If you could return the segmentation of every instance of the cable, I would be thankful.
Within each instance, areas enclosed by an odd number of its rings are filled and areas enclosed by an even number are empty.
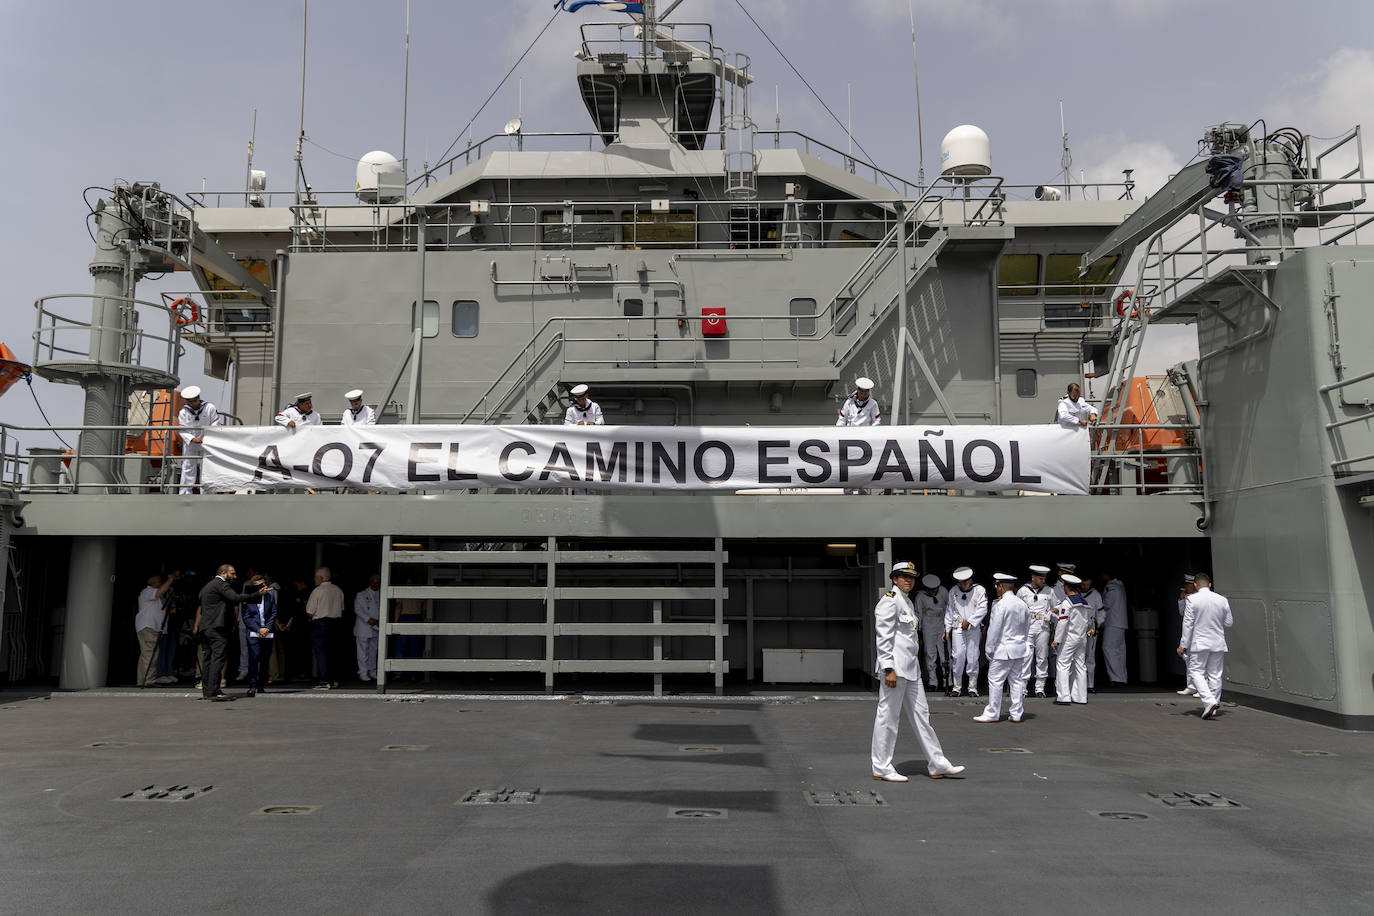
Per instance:
[[[338,153],[332,150],[327,148],[306,136],[304,142],[328,154],[344,160],[356,162],[358,158]]]
[[[735,0],[736,4],[753,25],[768,42],[792,71],[801,81],[831,117],[846,133],[852,140],[852,134],[841,119],[832,111],[819,94],[787,57],[768,34],[759,24],[744,6],[741,0]],[[867,159],[869,164],[876,165],[876,159],[855,139],[854,143]],[[884,175],[884,179],[894,191],[898,190],[888,177]]]
[[[447,155],[461,139],[463,134],[477,119],[534,47],[559,15],[560,9],[555,8],[554,13],[530,44],[506,73],[491,93],[437,160],[436,165],[444,162]]]
[[[23,377],[37,406],[40,413],[48,426],[53,427],[54,425],[47,415],[37,397],[32,384],[32,372],[27,372]],[[68,443],[58,434],[54,431],[53,433],[60,442],[68,449],[72,449],[72,446]]]

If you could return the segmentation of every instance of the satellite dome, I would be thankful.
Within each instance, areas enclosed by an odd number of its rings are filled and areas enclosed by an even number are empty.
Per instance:
[[[403,172],[400,161],[391,154],[381,150],[374,150],[361,157],[356,167],[356,193],[360,200],[371,202],[388,197],[394,197],[393,188],[388,187],[388,193],[378,193],[381,183],[380,176],[385,173],[395,174]]]
[[[971,125],[961,125],[947,133],[941,143],[941,175],[947,177],[978,177],[990,175],[992,171],[990,157],[990,143],[987,134],[978,127]]]

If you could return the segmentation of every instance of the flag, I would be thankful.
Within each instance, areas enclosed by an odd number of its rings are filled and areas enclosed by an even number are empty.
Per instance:
[[[585,6],[595,6],[607,12],[617,11],[635,15],[643,15],[643,2],[621,2],[621,0],[558,0],[554,3],[555,8],[560,8],[572,14]]]

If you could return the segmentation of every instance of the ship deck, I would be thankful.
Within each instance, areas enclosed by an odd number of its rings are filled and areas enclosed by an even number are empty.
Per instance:
[[[1363,875],[1374,852],[1371,737],[1232,706],[1211,722],[1172,692],[1102,694],[1085,708],[1030,701],[1024,724],[976,725],[976,702],[932,697],[932,721],[950,758],[969,767],[963,779],[927,780],[910,725],[903,724],[895,762],[914,779],[898,786],[869,780],[871,694],[647,698],[575,697],[501,698],[452,695],[284,692],[213,705],[176,691],[1,694],[0,883],[4,911],[161,913],[172,900],[194,901],[198,912],[682,913],[827,914],[902,912],[1158,912],[1185,907],[1202,913],[1357,912],[1374,909],[1374,891]],[[538,791],[537,804],[461,805],[466,792],[504,788]],[[146,786],[214,787],[186,801],[126,801],[120,797]],[[878,791],[885,804],[816,807],[804,795]],[[1148,795],[1215,793],[1235,805],[1169,807]],[[268,806],[314,807],[308,814],[259,814]],[[673,817],[681,810],[720,812],[719,816]]]

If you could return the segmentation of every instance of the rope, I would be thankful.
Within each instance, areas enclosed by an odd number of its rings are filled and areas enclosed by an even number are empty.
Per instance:
[[[55,426],[48,417],[42,406],[32,385],[32,372],[26,372],[22,378],[26,383],[31,394],[40,413],[47,425],[51,427]],[[54,430],[53,433],[65,448],[71,449],[73,447],[68,443],[58,434]]]

